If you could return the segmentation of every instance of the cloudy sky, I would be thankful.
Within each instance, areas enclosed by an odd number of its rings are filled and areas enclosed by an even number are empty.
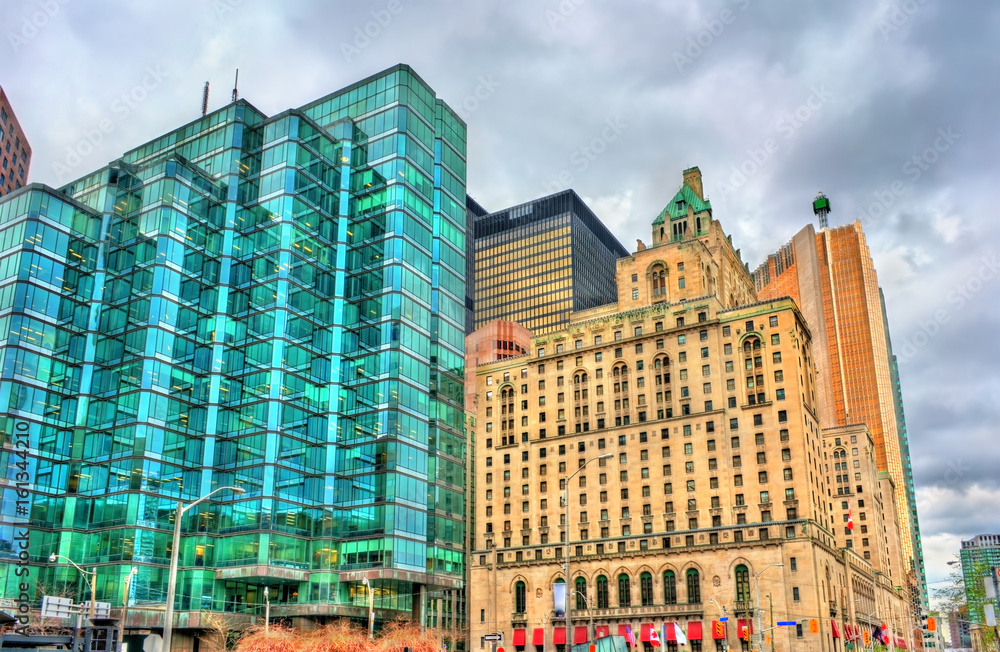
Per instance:
[[[572,186],[628,247],[649,236],[649,223],[678,188],[682,168],[700,165],[715,213],[753,268],[812,218],[810,202],[819,189],[832,198],[832,225],[862,219],[884,290],[895,348],[903,354],[901,373],[929,580],[942,579],[961,538],[1000,530],[1000,391],[998,227],[994,215],[999,176],[997,119],[1000,94],[1000,4],[911,0],[822,3],[727,0],[700,3],[611,0],[456,1],[410,0],[337,1],[183,0],[152,2],[62,0],[4,0],[0,5],[0,78],[35,149],[31,180],[57,185],[104,164],[129,149],[199,116],[203,82],[211,81],[210,109],[229,102],[235,68],[240,68],[239,94],[269,114],[300,105],[398,62],[409,63],[469,124],[469,192],[491,211]]]

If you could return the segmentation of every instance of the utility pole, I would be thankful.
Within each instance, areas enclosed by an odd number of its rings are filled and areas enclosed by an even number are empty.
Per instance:
[[[571,474],[566,478],[563,492],[564,512],[564,565],[566,592],[566,599],[564,619],[567,636],[567,650],[571,649],[575,638],[572,631],[572,606],[571,601],[572,593],[575,589],[575,584],[572,578],[570,568],[570,517],[569,494],[571,480],[588,465],[595,460],[605,460],[615,457],[610,452],[589,459],[584,462]]]
[[[493,551],[494,555],[492,573],[492,592],[494,595],[492,602],[491,617],[492,629],[491,633],[496,633],[498,630],[497,622],[498,624],[497,604],[498,600],[497,589],[497,582],[499,559],[498,545],[494,542],[493,545]],[[490,648],[491,652],[496,652],[497,646],[497,641],[490,641]]]
[[[769,605],[770,627],[772,631],[771,635],[771,652],[774,652],[775,649],[774,644],[774,632],[775,624],[774,619],[773,604],[770,592],[767,596],[769,601]]]
[[[762,616],[760,606],[759,577],[763,572],[772,567],[784,567],[783,562],[779,562],[766,566],[754,575],[755,593],[755,609],[758,633],[756,634],[756,638],[760,645],[755,649],[759,652],[763,650],[763,637]]]
[[[726,635],[723,639],[723,644],[724,652],[730,652],[730,649],[728,637],[728,628],[727,624],[728,622],[728,617],[726,611],[726,607],[722,605],[722,612],[723,618],[726,618],[727,620],[722,623],[725,627]]]

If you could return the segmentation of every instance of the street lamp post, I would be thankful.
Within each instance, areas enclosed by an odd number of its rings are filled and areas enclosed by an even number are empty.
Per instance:
[[[563,496],[565,520],[564,527],[564,550],[565,580],[567,587],[566,593],[569,598],[574,590],[573,583],[570,573],[570,524],[569,493],[570,481],[592,461],[612,458],[614,454],[606,453],[596,457],[592,457],[579,466],[566,480]],[[571,611],[571,600],[567,598],[565,608],[565,624],[568,640],[567,649],[572,649],[573,642]]]
[[[588,612],[589,618],[588,641],[592,631],[596,637],[596,633],[593,627],[593,612],[589,600],[585,594],[579,591],[574,590],[572,593],[574,595],[579,595],[584,601]]]
[[[269,632],[269,616],[270,610],[269,591],[269,587],[264,587],[263,595],[265,602],[265,632]]]
[[[124,581],[123,607],[120,628],[119,642],[123,644],[124,640],[124,634],[127,618],[129,602],[131,581],[133,577],[137,575],[138,571],[138,568],[133,566],[127,575]]]
[[[368,631],[369,639],[373,640],[373,624],[374,620],[373,599],[372,587],[368,579],[369,578],[362,578],[362,584],[367,588],[368,606]]]
[[[726,613],[725,607],[721,605],[713,599],[710,599],[709,602],[715,604],[719,608],[720,614],[720,618],[727,618]],[[728,627],[726,631],[727,636],[723,640],[723,652],[729,652],[728,631]]]
[[[763,639],[762,616],[760,606],[759,577],[765,571],[772,567],[784,567],[783,561],[766,566],[754,575],[755,591],[755,608],[758,632],[757,634],[760,645],[758,649],[762,651],[763,645]]]
[[[872,626],[871,623],[872,623],[877,612],[875,611],[870,613],[860,612],[866,616],[866,628]],[[855,603],[863,605],[864,601],[860,599],[855,599]],[[872,638],[870,637],[869,641],[872,641],[870,645],[871,649],[874,649],[874,643]],[[862,635],[861,642],[863,646],[863,633]],[[870,646],[864,646],[867,648]]]
[[[170,564],[162,645],[163,652],[170,652],[172,635],[174,602],[175,598],[180,549],[181,525],[184,513],[215,494],[225,490],[230,490],[237,494],[243,494],[246,490],[233,486],[225,486],[216,489],[196,500],[186,505],[181,501],[177,500]]]
[[[65,556],[52,553],[49,557],[49,562],[54,563],[58,559],[62,559],[68,562],[82,574],[86,577],[89,576],[90,592],[90,600],[89,617],[92,621],[95,617],[96,603],[96,591],[97,571],[96,567],[90,571],[83,569],[69,558]]]

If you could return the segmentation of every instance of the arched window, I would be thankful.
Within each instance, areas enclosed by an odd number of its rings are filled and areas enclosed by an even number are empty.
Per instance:
[[[676,576],[673,571],[668,570],[663,574],[664,590],[664,603],[668,605],[677,604],[677,597]]]
[[[700,586],[699,574],[697,570],[691,569],[686,572],[687,590],[687,600],[688,604],[697,604],[701,603]]]
[[[736,598],[737,602],[748,602],[750,599],[750,589],[749,574],[747,566],[743,565],[738,565],[735,570],[736,590]]]
[[[842,449],[836,449],[833,453],[835,464],[835,482],[837,486],[837,495],[851,494],[851,475],[849,471],[849,467],[846,450]]]
[[[642,606],[650,606],[654,604],[653,589],[653,583],[652,574],[645,572],[640,575],[640,584],[641,602]]]
[[[664,266],[661,264],[656,264],[650,269],[651,294],[654,299],[662,298],[666,296],[666,275]]]
[[[631,607],[630,580],[628,574],[621,574],[618,578],[618,595],[619,607]]]
[[[585,578],[580,577],[575,580],[575,609],[579,610],[590,608],[586,601],[587,589],[587,584]]]
[[[526,584],[522,581],[520,581],[515,584],[515,613],[521,614],[526,613]]]
[[[609,608],[609,598],[608,579],[602,575],[596,579],[596,586],[597,608],[600,609],[605,609]]]

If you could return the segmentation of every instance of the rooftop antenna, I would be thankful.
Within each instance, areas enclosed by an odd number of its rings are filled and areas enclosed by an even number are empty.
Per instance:
[[[234,86],[232,94],[232,102],[236,102],[239,98],[238,91],[238,81],[239,71],[237,68],[235,77]]]
[[[207,114],[209,95],[209,83],[207,80],[204,85],[202,103],[202,116],[208,115]]]
[[[820,230],[828,228],[828,215],[831,211],[830,200],[820,190],[813,202],[814,214],[818,216]]]

